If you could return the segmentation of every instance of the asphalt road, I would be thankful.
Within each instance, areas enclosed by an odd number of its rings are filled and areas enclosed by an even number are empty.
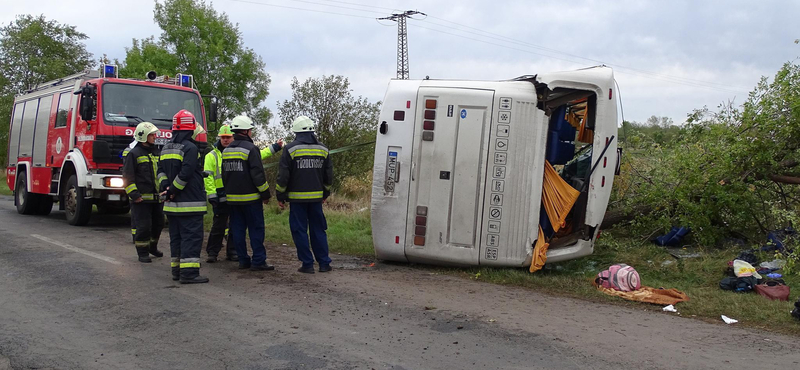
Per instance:
[[[152,264],[138,264],[129,233],[127,216],[103,216],[85,227],[68,226],[59,210],[47,217],[17,215],[11,197],[0,197],[0,368],[75,369],[558,369],[725,369],[747,367],[763,369],[800,369],[800,339],[696,321],[661,313],[597,304],[434,274],[428,270],[402,265],[379,263],[334,255],[333,273],[305,275],[294,272],[299,265],[290,247],[270,245],[267,258],[278,267],[274,272],[239,271],[234,263],[203,264],[201,273],[212,279],[208,285],[180,285],[170,279],[169,258],[156,258]],[[162,250],[168,250],[167,232],[162,237]]]

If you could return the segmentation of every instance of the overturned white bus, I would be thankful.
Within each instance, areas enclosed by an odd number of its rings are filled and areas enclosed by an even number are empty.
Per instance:
[[[546,261],[557,262],[591,254],[608,203],[619,158],[615,136],[617,132],[617,111],[613,72],[609,67],[595,67],[581,70],[525,76],[508,81],[392,80],[385,95],[376,143],[371,208],[373,239],[377,257],[386,260],[455,265],[530,266],[537,239],[545,236],[549,242]],[[559,228],[552,228],[542,205],[543,176],[548,162],[559,167],[561,179],[580,193]],[[540,225],[545,233],[540,237]]]

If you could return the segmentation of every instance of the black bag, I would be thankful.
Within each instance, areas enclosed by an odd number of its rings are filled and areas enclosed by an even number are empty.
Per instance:
[[[747,250],[743,251],[738,255],[736,259],[742,260],[754,266],[758,265],[759,261],[758,257],[750,250]]]
[[[794,303],[795,308],[791,312],[791,316],[795,318],[796,319],[800,320],[800,298],[799,296],[797,302]]]
[[[727,277],[721,280],[719,284],[721,289],[739,292],[747,292],[752,291],[757,283],[757,278],[750,276],[746,277]]]

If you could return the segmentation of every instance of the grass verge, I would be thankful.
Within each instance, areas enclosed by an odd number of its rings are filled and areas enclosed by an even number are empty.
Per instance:
[[[591,283],[598,272],[615,263],[625,263],[637,269],[644,285],[659,288],[675,288],[686,293],[691,300],[675,305],[681,316],[721,323],[720,314],[737,319],[742,326],[800,336],[800,323],[789,315],[800,288],[800,275],[784,276],[784,280],[793,290],[789,302],[771,301],[755,293],[736,293],[721,290],[717,284],[724,277],[728,262],[736,257],[741,250],[735,248],[702,250],[702,257],[677,259],[661,247],[616,233],[604,233],[597,243],[594,254],[577,260],[549,264],[541,271],[531,275],[525,269],[501,268],[490,268],[448,269],[448,273],[492,283],[524,287],[552,294],[659,311],[661,307],[645,303],[629,302],[616,297],[610,297],[596,290]],[[760,256],[761,260],[773,260],[773,255],[765,253]]]
[[[5,172],[3,170],[3,172],[0,176],[0,195],[11,195],[13,194],[11,190],[9,188],[6,183],[7,177]]]
[[[324,206],[324,211],[328,225],[328,236],[330,252],[365,257],[374,256],[371,232],[370,215],[368,202],[362,201],[349,201],[335,196],[330,197]],[[264,207],[265,221],[265,243],[280,243],[294,246],[289,225],[289,206],[284,210],[280,209],[274,198],[269,204]],[[206,232],[210,231],[213,220],[213,211],[209,205],[208,212],[203,219]]]
[[[800,323],[789,315],[793,302],[771,301],[754,293],[735,293],[721,290],[718,285],[730,261],[741,251],[737,248],[701,250],[702,257],[677,259],[663,248],[637,238],[631,238],[618,231],[604,233],[598,241],[593,255],[572,261],[549,264],[543,270],[533,274],[519,268],[487,268],[483,267],[463,268],[421,267],[435,273],[448,274],[490,283],[522,287],[551,294],[642,309],[660,311],[661,306],[627,301],[620,298],[607,296],[596,290],[591,283],[598,272],[615,263],[625,263],[637,269],[645,286],[675,288],[688,294],[690,301],[677,304],[681,316],[721,323],[720,314],[737,319],[742,326],[800,336]],[[371,234],[369,204],[340,202],[332,198],[325,207],[331,252],[365,257],[374,255]],[[275,203],[265,208],[267,241],[292,245],[288,221],[288,210],[281,211]],[[796,300],[800,282],[800,276],[792,275],[783,278],[794,291],[789,299]],[[765,253],[759,256],[763,260],[773,260],[773,255]]]

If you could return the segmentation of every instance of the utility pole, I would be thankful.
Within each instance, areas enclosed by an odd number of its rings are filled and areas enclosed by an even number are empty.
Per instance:
[[[397,59],[397,79],[409,79],[409,68],[408,47],[407,32],[406,19],[411,17],[413,15],[427,15],[424,13],[410,10],[400,13],[395,13],[390,16],[376,19],[381,20],[390,20],[398,23]]]

